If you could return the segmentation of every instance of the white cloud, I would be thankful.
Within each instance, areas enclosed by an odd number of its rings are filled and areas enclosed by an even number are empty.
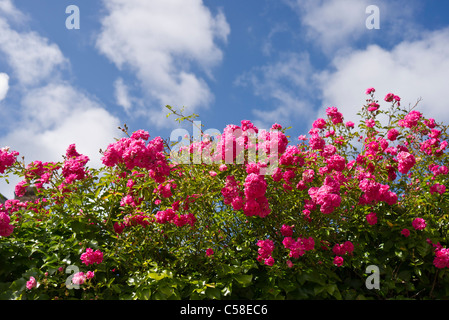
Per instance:
[[[5,73],[0,73],[0,101],[2,101],[6,96],[9,89],[9,76]]]
[[[123,107],[126,112],[127,110],[127,112],[131,109],[132,105],[131,97],[129,95],[129,90],[122,78],[118,78],[114,83],[114,91],[117,104]]]
[[[383,106],[388,105],[383,100],[385,94],[392,92],[400,96],[402,106],[414,105],[419,98],[424,99],[418,104],[418,109],[428,117],[434,117],[439,121],[449,122],[449,116],[446,100],[447,76],[449,69],[449,28],[432,32],[421,32],[421,39],[414,41],[405,41],[398,43],[390,52],[376,45],[370,46],[362,50],[356,50],[344,56],[339,56],[333,60],[334,70],[322,72],[319,81],[323,97],[323,106],[335,106],[342,110],[346,119],[357,119],[355,115],[365,101],[365,89],[369,87],[376,87],[376,96]]]
[[[206,75],[211,76],[211,68],[216,65],[222,60],[223,54],[215,43],[216,39],[226,41],[230,30],[223,13],[219,12],[216,16],[212,16],[208,8],[204,6],[201,0],[156,0],[152,1],[140,0],[113,0],[104,2],[108,15],[101,20],[102,30],[97,39],[97,49],[116,65],[119,69],[128,68],[135,74],[141,83],[142,90],[153,105],[162,106],[169,104],[175,106],[186,106],[186,109],[194,110],[200,107],[207,107],[212,100],[213,96],[206,82],[192,71],[192,67],[198,66]],[[156,108],[151,108],[148,114],[152,122],[159,126],[163,126],[166,120],[164,112],[160,111]]]
[[[365,13],[366,7],[370,4],[368,0],[347,0],[343,1],[337,0],[296,0],[293,6],[297,11],[299,15],[301,23],[304,26],[307,38],[327,51],[343,46],[349,42],[359,38],[365,30],[365,21],[367,17]]]
[[[26,164],[34,160],[47,161],[63,161],[62,156],[70,144],[75,143],[78,151],[90,157],[89,166],[97,168],[101,166],[101,156],[99,152],[101,147],[104,151],[109,143],[113,142],[114,138],[121,135],[118,129],[119,121],[101,106],[101,104],[69,85],[63,84],[50,84],[48,85],[30,90],[24,96],[21,104],[23,117],[15,122],[12,130],[5,136],[0,137],[0,146],[10,146],[12,150],[20,151],[20,157],[24,156]],[[20,179],[12,178],[12,187],[0,182],[0,193],[12,197],[12,188]]]
[[[399,35],[401,38],[408,37],[413,38],[415,33],[420,31],[414,23],[413,17],[415,13],[416,2],[412,0],[405,1],[403,0],[389,1],[381,0],[374,2],[367,0],[285,0],[297,13],[307,40],[312,44],[323,50],[323,52],[329,56],[333,56],[339,51],[350,50],[355,43],[369,39],[375,39],[377,35],[381,35],[383,41],[391,42],[396,40]],[[380,30],[370,30],[366,28],[366,19],[371,16],[371,12],[366,12],[367,6],[374,5],[379,8],[379,12]]]
[[[57,161],[61,160],[60,155],[64,154],[69,144],[76,143],[79,152],[86,154],[90,157],[94,166],[98,167],[100,163],[99,148],[105,149],[109,143],[113,141],[113,137],[119,133],[117,129],[119,122],[103,108],[100,103],[72,87],[64,84],[50,84],[46,86],[31,90],[25,95],[22,101],[23,118],[19,124],[18,128],[1,140],[7,141],[11,147],[15,147],[19,151],[23,146],[29,155],[39,160],[44,159],[48,162],[52,159]]]
[[[11,0],[0,0],[0,13],[17,22],[23,21],[27,19],[25,15],[16,8],[13,4]]]
[[[12,29],[5,19],[0,18],[0,30],[3,30],[0,34],[0,49],[4,54],[8,63],[13,70],[16,79],[22,84],[27,86],[32,85],[37,85],[51,76],[53,78],[57,77],[57,71],[68,62],[56,44],[49,43],[48,39],[42,37],[34,32],[27,32],[21,33]]]

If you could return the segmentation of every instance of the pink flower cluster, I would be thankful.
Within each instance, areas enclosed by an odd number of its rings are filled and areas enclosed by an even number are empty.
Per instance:
[[[87,271],[86,273],[82,272],[78,272],[73,275],[72,279],[72,283],[76,285],[80,285],[84,284],[87,279],[90,279],[94,277],[94,272],[92,271]]]
[[[5,148],[0,149],[0,174],[3,174],[7,168],[11,166],[15,163],[16,159],[20,152],[14,151],[9,152],[9,148],[7,147],[3,147]]]
[[[425,220],[422,218],[415,218],[412,222],[412,226],[417,230],[421,230],[425,229],[426,225],[427,225]]]
[[[243,208],[244,214],[248,216],[253,216],[266,217],[271,211],[269,207],[268,199],[264,196],[267,188],[267,184],[264,176],[255,173],[251,173],[247,175],[244,184],[244,188],[245,202]]]
[[[81,180],[85,178],[87,172],[86,171],[85,166],[89,159],[87,156],[80,154],[76,151],[76,147],[75,144],[71,144],[68,148],[66,152],[66,158],[63,165],[62,170],[62,174],[65,179],[64,184],[67,185],[71,183],[76,180]]]
[[[438,193],[441,195],[446,191],[446,189],[445,185],[443,185],[436,183],[430,187],[430,192],[431,194]]]
[[[410,230],[406,228],[402,229],[401,233],[404,237],[408,237],[410,234]]]
[[[354,246],[351,241],[347,241],[342,244],[335,244],[332,250],[335,255],[336,255],[334,258],[333,263],[338,267],[342,266],[344,262],[344,258],[342,256],[346,255],[347,254],[352,254],[353,250],[354,250]]]
[[[195,225],[196,219],[193,213],[181,214],[179,214],[174,210],[170,208],[162,211],[158,211],[155,217],[156,218],[156,222],[162,224],[168,223],[172,223],[176,225],[177,227],[181,227],[187,224],[191,226]]]
[[[304,157],[301,152],[297,147],[298,146],[289,145],[279,159],[279,163],[280,165],[300,167],[304,165]]]
[[[395,141],[397,138],[399,134],[399,131],[393,128],[394,129],[390,129],[387,133],[387,138],[391,141]]]
[[[80,258],[83,263],[87,266],[88,266],[95,263],[98,264],[100,264],[103,260],[103,253],[99,250],[95,250],[95,252],[92,248],[88,248],[87,247],[86,252],[82,253]]]
[[[366,214],[366,219],[369,224],[371,225],[375,225],[377,222],[377,217],[376,213],[372,212],[367,215]]]
[[[289,257],[294,258],[298,258],[303,255],[307,251],[313,250],[314,248],[315,243],[313,237],[305,238],[298,237],[296,241],[290,236],[286,236],[283,240],[283,244],[285,248],[289,250]]]
[[[448,142],[446,141],[441,142],[441,140],[439,137],[441,133],[441,131],[432,129],[428,134],[429,139],[426,140],[422,142],[420,142],[420,150],[428,155],[433,155],[438,157],[442,155],[444,150],[448,147]]]
[[[414,155],[407,152],[402,151],[401,153],[400,151],[397,157],[398,161],[398,171],[403,174],[407,174],[411,168],[415,165],[416,161]]]
[[[442,269],[443,268],[449,268],[449,249],[441,247],[437,247],[435,250],[435,257],[433,262],[436,268]]]
[[[313,187],[309,188],[308,193],[313,203],[321,206],[320,211],[325,214],[329,214],[333,212],[335,208],[339,207],[341,203],[340,188],[340,184],[336,180],[329,176],[326,176],[323,185],[320,187]]]
[[[387,102],[397,102],[397,105],[400,106],[400,99],[401,101],[400,97],[392,93],[388,93],[385,97],[384,100]]]
[[[346,241],[342,244],[335,244],[332,250],[334,254],[341,256],[345,255],[346,254],[350,254],[353,252],[354,248],[354,246],[352,242],[350,241]]]
[[[231,204],[234,210],[240,210],[243,206],[244,203],[243,198],[243,193],[244,192],[239,189],[238,181],[236,181],[234,176],[231,175],[226,177],[226,180],[225,185],[221,190],[221,192],[224,198],[224,203],[227,205]]]
[[[285,152],[289,142],[288,139],[284,133],[280,131],[281,127],[280,125],[273,125],[271,131],[261,130],[258,137],[258,141],[257,150],[262,150],[268,155],[272,154],[277,148],[277,152],[276,156]]]
[[[326,160],[327,164],[329,170],[343,171],[345,169],[346,163],[346,159],[343,157],[337,154],[335,154],[331,156]]]
[[[14,226],[10,224],[10,217],[7,213],[7,212],[1,210],[1,206],[0,209],[0,236],[2,237],[6,237],[11,235],[14,229]]]
[[[264,196],[267,188],[267,184],[264,176],[254,172],[259,172],[259,166],[254,164],[247,164],[247,170],[248,174],[244,183],[244,190],[242,191],[239,186],[239,182],[235,180],[235,176],[227,176],[225,186],[220,190],[224,198],[224,203],[227,205],[231,204],[234,210],[238,210],[243,209],[244,214],[248,216],[255,216],[266,217],[271,211],[269,207],[268,199]]]
[[[398,199],[397,194],[391,191],[389,185],[384,185],[379,183],[375,181],[373,176],[369,174],[361,174],[359,177],[359,188],[363,193],[359,199],[359,204],[375,204],[382,201],[390,205],[394,205]]]
[[[414,110],[413,110],[405,116],[404,119],[402,119],[398,121],[398,125],[402,127],[412,128],[418,125],[419,120],[422,118],[422,113],[418,111]]]
[[[157,188],[155,188],[153,192],[160,195],[160,196],[164,198],[168,198],[172,196],[173,195],[172,190],[173,188],[173,190],[177,188],[177,184],[172,182],[174,181],[172,180],[171,180],[167,182],[169,183],[163,184],[159,184]]]
[[[157,137],[146,144],[145,140],[149,139],[149,135],[146,131],[140,130],[135,132],[134,132],[130,138],[122,138],[116,142],[109,145],[103,155],[102,159],[102,163],[107,166],[112,167],[116,165],[123,164],[128,170],[132,170],[136,167],[147,169],[149,172],[149,176],[159,183],[163,183],[170,172],[170,167],[163,153],[164,147],[163,140],[159,137]]]
[[[244,151],[250,149],[258,150],[260,152],[264,152],[268,155],[272,154],[277,157],[280,154],[284,153],[288,144],[288,140],[284,133],[278,130],[283,128],[277,124],[273,125],[270,131],[264,130],[259,131],[257,127],[248,120],[241,121],[241,126],[233,125],[228,125],[224,128],[223,132],[218,138],[217,147],[216,151],[212,156],[212,161],[225,161],[225,163],[231,163],[235,162],[240,163],[244,163]],[[207,143],[201,142],[201,144],[196,143],[195,148],[204,153],[203,149],[207,149]],[[191,154],[194,150],[190,150]]]
[[[444,165],[440,166],[436,164],[430,164],[428,168],[433,173],[435,177],[441,175],[445,175],[449,173],[449,171],[448,167]]]
[[[264,261],[264,264],[271,266],[275,263],[273,256],[272,258],[272,253],[274,249],[274,244],[272,240],[268,239],[264,240],[259,240],[257,243],[258,248],[259,246],[257,260],[260,262]]]
[[[291,226],[283,224],[280,230],[282,235],[285,237],[291,237],[293,234],[293,226]]]
[[[113,228],[114,226],[114,231],[119,234],[123,232],[125,228],[133,227],[139,225],[143,227],[145,227],[150,224],[150,223],[153,219],[146,215],[142,213],[138,213],[134,215],[130,214],[124,217],[123,222],[115,222]]]
[[[26,287],[29,291],[30,290],[35,287],[37,286],[37,282],[35,278],[32,276],[31,275],[29,279],[26,283]]]
[[[343,122],[343,116],[341,112],[340,113],[336,107],[328,107],[326,111],[327,116],[329,116],[330,117],[333,124],[338,124]]]

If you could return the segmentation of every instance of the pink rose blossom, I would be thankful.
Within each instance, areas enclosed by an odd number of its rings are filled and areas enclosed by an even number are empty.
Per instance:
[[[9,215],[5,212],[4,211],[0,211],[0,237],[6,237],[11,235],[14,229],[14,226],[10,224],[10,219]]]
[[[416,161],[414,156],[408,152],[402,151],[400,151],[397,157],[398,161],[398,171],[403,174],[407,174],[411,168],[415,165]]]
[[[283,226],[282,224],[281,230],[281,234],[285,237],[291,237],[293,234],[293,230],[292,226],[289,226],[284,224]]]
[[[435,251],[435,258],[433,262],[436,268],[440,268],[438,269],[445,268],[449,268],[449,249],[445,248],[437,248]]]
[[[406,228],[404,228],[401,232],[402,235],[406,237],[408,237],[410,235],[410,231]]]
[[[84,272],[78,272],[74,274],[72,278],[72,283],[76,285],[81,285],[85,283],[86,279],[86,274],[85,276]]]
[[[210,256],[214,254],[214,253],[213,249],[209,248],[206,250],[206,256]]]
[[[432,185],[430,188],[430,192],[431,194],[438,193],[441,195],[446,191],[446,189],[445,185],[442,185],[437,183],[437,184]]]
[[[355,125],[354,122],[350,121],[347,121],[345,125],[346,125],[346,127],[350,128],[354,128]]]
[[[273,257],[271,256],[270,256],[264,260],[264,263],[269,266],[273,266],[275,261]]]
[[[420,218],[415,218],[412,223],[412,226],[417,230],[421,230],[425,229],[426,225],[426,223],[424,219]]]
[[[391,141],[395,141],[398,135],[399,135],[399,131],[393,128],[394,129],[390,129],[387,134],[387,138]]]
[[[372,213],[374,212],[371,213],[366,216],[367,222],[371,225],[375,225],[377,222],[377,217],[376,213]]]
[[[371,88],[373,87],[366,89],[366,92],[365,92],[367,95],[375,92],[375,88]]]
[[[384,100],[387,102],[392,102],[394,98],[394,94],[393,93],[389,93],[385,96]]]
[[[375,120],[373,119],[367,119],[365,122],[366,126],[372,128],[375,126]]]
[[[30,290],[35,287],[37,286],[37,282],[35,278],[32,275],[26,283],[26,287],[29,291]]]
[[[87,248],[85,253],[81,254],[81,257],[80,257],[83,263],[87,266],[88,266],[91,264],[97,263],[98,264],[102,262],[103,260],[103,253],[99,250],[93,251],[93,249],[89,248]]]
[[[344,261],[343,257],[339,256],[336,256],[333,261],[334,264],[338,267],[342,266]]]

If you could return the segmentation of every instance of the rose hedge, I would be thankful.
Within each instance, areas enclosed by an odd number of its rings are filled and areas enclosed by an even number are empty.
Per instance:
[[[188,138],[183,147],[175,148],[159,137],[152,139],[147,131],[139,130],[110,144],[102,154],[103,167],[96,169],[88,167],[89,158],[77,152],[75,145],[70,145],[62,161],[44,163],[37,161],[26,164],[17,160],[18,152],[3,148],[0,152],[0,173],[5,179],[12,174],[24,177],[14,191],[21,197],[29,185],[35,185],[39,199],[35,201],[8,200],[0,208],[0,299],[442,299],[449,298],[449,251],[446,247],[449,221],[447,126],[426,117],[414,107],[403,108],[397,95],[387,94],[384,99],[389,108],[384,110],[374,96],[375,90],[369,87],[365,104],[359,113],[361,120],[357,127],[351,122],[346,122],[336,107],[327,108],[326,118],[316,119],[307,136],[290,141],[286,129],[275,123],[270,131],[259,130],[249,121],[242,121],[240,125],[228,125],[220,136],[210,139],[204,133],[200,142]],[[379,288],[370,289],[366,287],[367,266],[379,267]],[[185,117],[169,107],[171,112],[192,123],[196,115]],[[277,166],[268,174],[259,174],[274,161]],[[249,150],[257,150],[258,159],[249,156]]]

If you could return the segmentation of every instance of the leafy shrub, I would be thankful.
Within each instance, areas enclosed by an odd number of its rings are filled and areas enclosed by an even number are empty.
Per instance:
[[[122,130],[128,135],[110,144],[103,153],[103,168],[88,168],[89,157],[77,152],[75,145],[70,145],[63,160],[58,162],[33,161],[27,165],[17,160],[18,152],[3,148],[0,152],[0,173],[6,179],[10,173],[24,178],[14,191],[20,197],[29,185],[36,186],[38,199],[34,201],[8,200],[0,208],[0,299],[446,299],[449,295],[449,251],[447,247],[449,197],[446,188],[448,184],[447,126],[426,117],[414,107],[401,108],[399,96],[387,94],[384,99],[391,107],[384,111],[374,96],[375,90],[369,87],[367,100],[360,113],[360,124],[346,122],[336,107],[327,108],[326,119],[316,119],[307,137],[301,135],[296,141],[289,141],[286,128],[274,123],[270,131],[260,130],[249,121],[242,121],[240,125],[229,125],[212,141],[204,132],[199,142],[188,138],[182,146],[170,144],[159,137],[152,139],[147,131],[139,130],[129,135],[126,125]],[[365,284],[370,274],[366,266],[377,266],[380,287],[371,289]],[[179,121],[193,121],[196,115],[186,117],[168,106],[171,112],[180,116]]]

